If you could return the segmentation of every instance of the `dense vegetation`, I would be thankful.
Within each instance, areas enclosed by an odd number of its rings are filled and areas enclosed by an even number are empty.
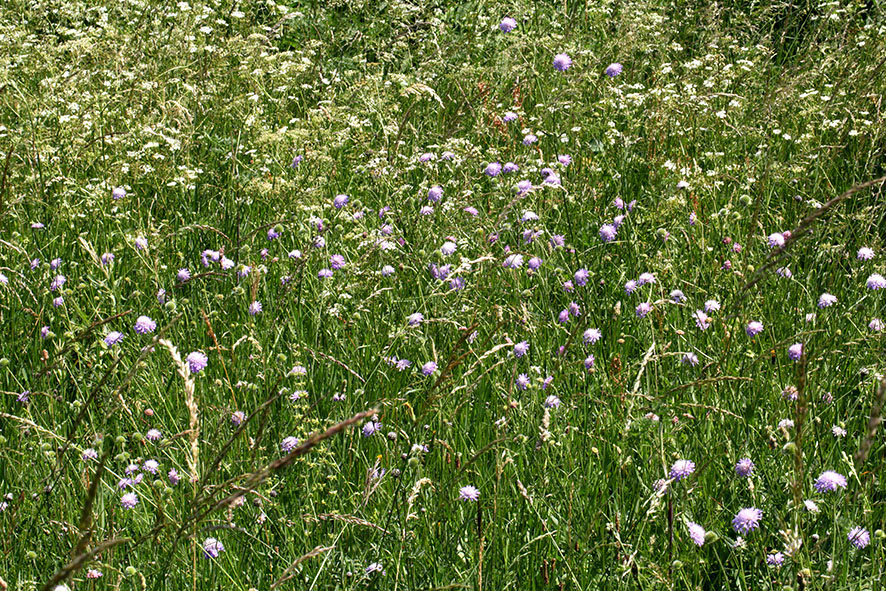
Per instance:
[[[879,424],[886,395],[886,124],[886,19],[880,2],[633,0],[595,2],[291,1],[5,0],[0,9],[0,578],[11,589],[712,589],[874,589],[886,565],[886,447]]]

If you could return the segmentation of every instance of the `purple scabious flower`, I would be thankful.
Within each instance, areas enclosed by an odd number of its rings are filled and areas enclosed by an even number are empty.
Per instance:
[[[438,368],[437,364],[433,361],[429,361],[422,365],[421,371],[424,376],[430,376],[434,374]]]
[[[138,502],[138,496],[133,492],[129,492],[122,495],[121,500],[121,504],[124,509],[133,509]]]
[[[50,285],[50,291],[57,291],[66,283],[67,279],[64,275],[56,275],[53,279]]]
[[[869,290],[878,290],[886,288],[886,278],[882,275],[874,273],[876,274],[872,274],[867,278],[866,285]]]
[[[533,188],[531,181],[526,179],[519,181],[516,185],[516,190],[519,195],[524,195],[530,192]]]
[[[824,308],[829,307],[833,305],[837,302],[837,298],[833,295],[828,293],[823,293],[818,300],[818,308]]]
[[[884,323],[881,319],[877,318],[873,318],[870,322],[868,326],[869,330],[875,332],[879,332],[883,331],[886,327],[886,323]]]
[[[330,266],[335,270],[340,270],[346,266],[346,261],[343,255],[339,254],[333,254],[330,258]]]
[[[695,470],[695,463],[689,460],[682,459],[675,461],[671,468],[669,476],[672,480],[677,481],[681,480],[692,474]]]
[[[235,411],[231,416],[231,421],[234,426],[240,426],[246,418],[246,414],[242,411]]]
[[[515,113],[510,111],[505,113],[503,117],[503,121],[507,123],[514,121],[518,119],[518,115]]]
[[[534,271],[538,269],[542,265],[543,261],[538,257],[533,257],[529,259],[529,260],[527,265],[529,269]]]
[[[147,250],[148,246],[148,242],[146,238],[142,236],[135,237],[134,243],[136,250],[141,251]]]
[[[602,336],[602,334],[600,330],[596,328],[590,328],[583,332],[583,340],[584,344],[593,344],[599,341]]]
[[[248,309],[248,311],[251,316],[255,316],[259,314],[263,311],[263,307],[260,301],[256,300],[251,303]]]
[[[235,266],[235,262],[231,259],[225,256],[220,259],[220,265],[223,270],[229,270]]]
[[[570,302],[570,303],[567,308],[569,312],[572,316],[579,317],[581,313],[580,308],[580,306],[575,302]]]
[[[758,321],[752,321],[747,324],[745,331],[749,337],[753,337],[762,332],[764,328],[762,323]]]
[[[187,268],[182,268],[178,270],[176,277],[181,284],[187,281],[191,278],[191,271]]]
[[[697,356],[693,353],[689,352],[684,354],[681,361],[685,365],[689,365],[694,367],[698,364],[699,360]]]
[[[331,269],[325,268],[321,269],[318,273],[318,278],[329,278],[333,276],[333,272]]]
[[[484,171],[485,174],[490,177],[497,177],[501,173],[502,169],[502,165],[498,162],[492,162],[487,165]]]
[[[858,549],[863,549],[869,545],[870,541],[870,534],[865,528],[858,526],[852,528],[848,534],[848,539],[850,543]]]
[[[867,261],[873,259],[875,254],[872,248],[866,247],[860,247],[857,253],[858,260]]]
[[[503,168],[503,172],[508,174],[520,171],[519,170],[519,166],[513,162],[508,161],[504,164]]]
[[[784,246],[785,242],[785,236],[781,233],[774,233],[769,235],[767,241],[770,248],[776,248]]]
[[[557,70],[563,72],[567,71],[572,65],[572,60],[568,54],[564,53],[560,53],[555,56],[553,62],[553,67]]]
[[[625,283],[624,289],[626,294],[630,295],[636,290],[638,286],[638,282],[634,280],[630,280]]]
[[[431,187],[428,191],[428,200],[435,203],[440,201],[443,195],[443,190],[441,186],[437,185]]]
[[[466,501],[470,501],[474,502],[478,501],[480,492],[477,488],[471,485],[460,487],[459,493],[460,499]]]
[[[144,469],[148,472],[152,474],[156,474],[159,468],[159,464],[156,460],[151,459],[144,461]]]
[[[162,289],[162,288],[157,291],[156,296],[158,301],[161,305],[166,303],[166,293],[165,289]]]
[[[555,174],[550,174],[543,179],[543,184],[553,186],[561,186],[561,181],[559,175]]]
[[[154,332],[156,328],[156,323],[150,317],[142,315],[138,317],[135,323],[134,328],[135,332],[139,334],[146,334]]]
[[[339,194],[334,198],[333,202],[333,206],[337,209],[342,209],[349,201],[349,196],[345,194]]]
[[[572,157],[569,155],[564,155],[558,155],[557,159],[559,163],[565,167],[570,165],[572,161]]]
[[[719,302],[715,300],[709,300],[705,302],[704,307],[706,312],[712,313],[720,310],[721,306]]]
[[[750,458],[741,458],[735,466],[735,471],[738,476],[744,478],[749,477],[752,473],[755,467],[754,464]]]
[[[756,508],[751,507],[742,509],[737,513],[732,522],[734,530],[738,533],[744,535],[758,528],[762,517],[762,511]]]
[[[410,326],[416,326],[420,324],[424,321],[424,317],[422,313],[417,312],[408,316],[407,321]]]
[[[557,396],[553,395],[549,395],[545,400],[544,405],[547,408],[558,408],[561,404],[561,400]]]
[[[602,241],[606,243],[613,241],[616,237],[617,233],[617,229],[614,225],[610,224],[606,224],[601,227],[599,231],[599,235]]]
[[[590,276],[588,270],[584,268],[581,268],[575,272],[573,277],[574,283],[580,287],[585,286]]]
[[[669,297],[673,303],[680,303],[686,300],[684,293],[680,289],[675,289],[670,292]]]
[[[788,355],[790,359],[794,361],[798,361],[802,357],[803,353],[803,347],[802,343],[795,343],[789,347],[788,351]]]
[[[433,215],[434,211],[434,208],[430,206],[424,205],[420,210],[420,215],[424,216],[428,216]]]
[[[434,160],[436,157],[435,153],[428,152],[421,154],[419,157],[419,162],[423,162],[422,163]]]
[[[520,390],[525,390],[530,386],[530,380],[526,373],[522,373],[517,376],[515,383]]]
[[[101,262],[103,266],[108,266],[113,262],[115,258],[114,254],[110,252],[107,252],[101,255]]]
[[[126,195],[126,190],[122,187],[115,187],[112,191],[112,199],[117,200],[123,199]]]
[[[304,158],[304,156],[302,155],[296,155],[293,159],[290,165],[290,167],[294,169],[298,167],[300,163]]]
[[[553,234],[550,238],[550,244],[552,248],[562,248],[565,244],[565,236],[557,234]]]
[[[412,362],[406,359],[400,359],[396,361],[395,367],[400,371],[404,371],[409,368],[412,364]]]
[[[568,280],[564,282],[563,282],[562,286],[563,290],[570,293],[574,291],[574,285],[572,280]]]
[[[792,273],[790,269],[786,267],[780,267],[776,269],[776,274],[782,278],[789,279],[792,277]]]
[[[83,461],[96,460],[98,459],[98,454],[96,450],[92,448],[88,448],[83,451],[82,456]]]
[[[104,340],[104,342],[109,348],[119,343],[123,340],[124,336],[121,332],[117,331],[112,331],[107,334]]]
[[[845,476],[831,470],[822,472],[813,484],[814,488],[820,493],[831,492],[841,488],[845,489],[847,486],[847,481]]]
[[[643,302],[636,307],[635,313],[638,318],[644,318],[652,309],[652,304],[648,302]]]
[[[524,137],[522,141],[523,145],[529,146],[530,145],[536,143],[538,139],[536,135],[530,133],[525,136]]]
[[[589,371],[593,369],[595,364],[595,356],[592,354],[588,354],[588,355],[584,361],[584,366],[587,371]]]
[[[53,306],[57,308],[62,306],[64,303],[64,298],[61,296],[57,296],[59,297],[54,298],[52,304],[53,302]]]
[[[708,315],[704,311],[700,310],[696,310],[693,316],[695,320],[697,327],[703,331],[707,329],[712,321]]]
[[[40,335],[41,333],[41,338],[46,339],[49,335],[51,331],[50,327],[48,326],[44,326],[41,328]]]
[[[467,212],[471,216],[475,217],[479,215],[479,210],[472,206],[468,206],[463,209],[463,211]]]
[[[449,256],[455,253],[457,249],[457,245],[453,242],[447,240],[441,247],[441,254],[445,256]]]
[[[176,469],[172,468],[167,474],[168,480],[173,487],[179,483],[181,478]]]
[[[637,281],[638,285],[655,284],[656,280],[654,274],[648,272],[644,272],[639,276]]]
[[[149,441],[155,442],[161,439],[162,435],[160,431],[156,428],[152,428],[146,433],[145,438]]]
[[[566,324],[568,321],[570,317],[569,310],[567,309],[563,309],[558,315],[558,321],[562,324]]]
[[[689,532],[690,539],[699,547],[703,546],[705,539],[706,532],[704,528],[700,525],[696,523],[692,522],[687,522],[687,528]]]
[[[499,28],[502,32],[507,33],[511,31],[516,28],[517,24],[516,20],[510,17],[506,17],[502,19],[499,25]]]
[[[620,74],[623,70],[622,64],[616,62],[609,65],[605,70],[605,74],[610,77],[613,78]]]
[[[779,567],[784,563],[784,554],[780,552],[775,552],[767,555],[767,565]]]
[[[299,445],[299,439],[293,436],[288,436],[282,440],[281,445],[282,452],[289,453]]]
[[[788,385],[788,386],[784,388],[781,394],[782,398],[791,401],[796,401],[798,398],[798,391],[796,387],[792,385]]]
[[[503,267],[507,268],[516,269],[522,266],[523,262],[523,256],[519,254],[511,254],[505,258],[503,263]]]
[[[369,437],[378,431],[381,427],[381,423],[377,423],[370,420],[362,427],[362,435],[365,437]]]
[[[516,358],[521,358],[527,353],[529,349],[529,345],[528,341],[522,341],[514,345],[513,349],[513,353]]]
[[[195,351],[188,354],[186,358],[190,372],[193,374],[199,373],[207,367],[208,363],[208,357],[201,351]]]
[[[222,543],[216,539],[209,537],[203,543],[204,558],[211,559],[218,558],[221,552],[226,551]]]

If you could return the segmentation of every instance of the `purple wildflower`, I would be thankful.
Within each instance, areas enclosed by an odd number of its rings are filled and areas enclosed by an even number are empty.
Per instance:
[[[867,279],[866,284],[867,288],[871,290],[875,290],[886,289],[886,278],[882,275],[874,273],[870,275]]]
[[[703,331],[707,329],[711,322],[710,318],[704,311],[700,310],[695,310],[697,311],[693,314],[697,327]]]
[[[751,531],[757,529],[762,518],[762,511],[753,507],[751,508],[743,508],[737,513],[732,522],[733,527],[737,533],[744,535]]]
[[[758,321],[752,321],[747,324],[745,329],[748,336],[753,337],[762,332],[764,328],[762,323]]]
[[[502,169],[502,165],[498,162],[492,162],[487,165],[484,171],[485,174],[490,177],[497,177],[501,173]]]
[[[803,347],[802,343],[795,343],[789,347],[788,351],[788,355],[790,359],[794,361],[798,361],[802,357],[803,351]]]
[[[831,492],[841,488],[845,489],[847,486],[847,482],[846,477],[834,471],[828,470],[821,473],[814,483],[814,488],[820,493]]]
[[[638,318],[644,318],[652,309],[652,304],[648,302],[643,302],[636,307],[635,313]]]
[[[781,233],[773,233],[768,236],[768,245],[772,248],[782,247],[785,243],[785,236]]]
[[[856,526],[849,531],[848,538],[849,542],[858,549],[863,549],[870,544],[870,535],[868,531],[862,527]]]
[[[700,525],[696,523],[692,522],[687,522],[687,528],[689,532],[690,539],[698,546],[700,547],[704,544],[706,532],[704,528]]]
[[[610,77],[614,77],[620,74],[623,70],[622,64],[616,62],[609,65],[605,70],[605,74]]]
[[[775,552],[767,555],[767,565],[779,567],[784,563],[784,554],[780,552]]]
[[[530,386],[530,380],[526,373],[520,373],[516,379],[516,383],[517,387],[521,390],[525,390]]]
[[[735,471],[738,476],[744,478],[749,477],[755,468],[754,464],[750,458],[741,458],[735,466]]]
[[[565,53],[560,53],[555,56],[553,62],[553,67],[559,71],[564,72],[570,68],[572,64],[572,59]]]
[[[479,490],[473,486],[469,485],[460,488],[459,494],[461,500],[467,501],[471,501],[476,502],[479,498]]]
[[[617,233],[617,230],[615,226],[611,224],[606,224],[601,227],[599,231],[599,235],[602,241],[606,243],[613,241],[616,237]]]
[[[820,297],[818,301],[818,308],[824,308],[829,307],[833,305],[837,302],[837,298],[833,295],[828,293],[823,293]]]
[[[223,544],[215,538],[209,537],[203,543],[204,558],[211,559],[218,558],[221,552],[225,551]]]
[[[119,343],[123,340],[124,336],[121,332],[117,331],[112,331],[107,334],[104,340],[105,343],[109,348]]]
[[[671,468],[669,476],[672,480],[677,481],[681,480],[692,474],[695,470],[695,463],[689,460],[682,459],[675,461]]]
[[[513,353],[515,357],[520,358],[524,356],[529,350],[529,345],[528,341],[523,341],[514,345],[513,349]]]
[[[201,372],[208,364],[208,357],[201,351],[195,351],[188,354],[186,358],[190,373],[195,374]]]
[[[499,25],[499,28],[502,32],[507,33],[511,31],[516,28],[517,24],[516,20],[510,17],[506,17],[502,19]]]
[[[584,268],[581,268],[575,272],[573,277],[575,284],[581,287],[585,286],[590,276],[588,270]]]
[[[146,334],[154,332],[156,328],[156,323],[150,317],[142,315],[138,317],[135,323],[134,328],[135,332],[139,334]]]
[[[299,439],[293,436],[288,436],[282,440],[281,445],[282,452],[289,453],[299,445]]]
[[[138,502],[138,496],[133,492],[129,492],[122,495],[121,500],[121,504],[124,509],[133,509]]]
[[[340,209],[344,207],[349,201],[349,196],[345,194],[340,194],[335,197],[333,201],[333,205],[336,209]]]
[[[438,366],[434,361],[429,361],[422,365],[421,371],[424,376],[430,376],[434,374],[437,370]]]
[[[255,316],[259,314],[263,311],[263,307],[260,301],[257,300],[252,302],[249,306],[248,311],[251,316]]]
[[[441,186],[437,185],[431,187],[428,191],[428,200],[432,202],[439,202],[443,195],[443,190]]]
[[[600,330],[596,328],[588,328],[583,334],[583,342],[586,344],[593,344],[600,340],[602,334]]]
[[[176,276],[177,280],[181,283],[188,281],[191,277],[191,273],[189,269],[185,268],[178,269],[178,271]]]
[[[866,247],[860,247],[857,253],[858,260],[867,261],[873,259],[875,254],[872,248]]]

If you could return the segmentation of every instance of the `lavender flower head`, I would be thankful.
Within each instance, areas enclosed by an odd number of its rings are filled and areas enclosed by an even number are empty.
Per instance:
[[[518,388],[525,391],[530,385],[530,380],[526,373],[520,373],[516,379],[515,382]]]
[[[788,351],[788,355],[790,359],[794,361],[798,361],[802,357],[803,351],[803,347],[802,343],[795,343],[789,347]]]
[[[745,329],[748,336],[753,337],[762,332],[764,328],[762,323],[758,321],[752,321],[747,324]]]
[[[183,268],[178,270],[176,277],[179,282],[183,283],[187,281],[191,278],[191,274],[190,270],[186,268]]]
[[[876,274],[872,274],[867,278],[866,285],[869,290],[875,290],[886,289],[886,278],[882,275],[874,273]]]
[[[750,508],[743,508],[737,513],[732,522],[734,530],[738,533],[744,535],[758,528],[762,517],[762,511],[754,507]]]
[[[134,328],[135,332],[139,334],[146,334],[154,332],[156,328],[156,323],[150,317],[142,315],[138,317],[135,323]]]
[[[506,17],[502,19],[499,25],[499,28],[502,32],[507,33],[511,31],[516,28],[517,24],[516,20],[510,17]]]
[[[735,466],[735,472],[739,477],[746,478],[750,476],[755,468],[754,464],[750,458],[741,458]]]
[[[120,200],[126,196],[126,190],[122,187],[115,187],[112,191],[112,198],[115,200]]]
[[[434,361],[429,361],[422,365],[421,371],[424,376],[430,376],[434,374],[437,370],[438,366]]]
[[[509,111],[505,113],[503,117],[503,121],[507,123],[514,121],[518,119],[518,115],[513,112]]]
[[[333,201],[333,205],[336,209],[340,209],[344,207],[349,201],[349,196],[344,194],[340,194],[335,197]]]
[[[770,248],[776,248],[784,246],[785,242],[785,236],[781,233],[774,233],[769,235],[767,241]]]
[[[602,334],[600,330],[596,328],[588,328],[583,334],[583,342],[586,344],[593,344],[600,340]]]
[[[870,535],[868,531],[862,527],[856,526],[849,531],[848,538],[849,542],[858,549],[863,549],[870,544]]]
[[[623,70],[622,64],[616,62],[609,65],[605,70],[605,74],[610,77],[614,77],[620,74]]]
[[[847,486],[847,480],[844,476],[834,471],[823,471],[813,484],[814,488],[820,493],[836,491],[839,487],[845,489]]]
[[[514,345],[513,349],[513,353],[515,357],[519,358],[523,356],[527,353],[529,349],[529,345],[528,341],[523,341]]]
[[[208,364],[208,357],[201,351],[195,351],[188,354],[186,358],[190,372],[194,374],[201,372]]]
[[[408,315],[407,321],[410,326],[416,326],[420,324],[424,321],[424,317],[422,313],[418,312]]]
[[[218,558],[221,552],[226,551],[222,543],[216,539],[209,537],[203,543],[203,547],[204,557],[210,559]]]
[[[575,284],[581,287],[585,286],[590,276],[588,269],[582,268],[575,272],[573,277]]]
[[[767,565],[779,567],[784,563],[784,554],[780,552],[777,552],[767,555]]]
[[[867,261],[873,259],[875,254],[872,248],[866,247],[860,247],[857,253],[858,260]]]
[[[261,302],[256,300],[251,303],[248,309],[248,311],[251,316],[255,316],[261,313],[263,309]]]
[[[563,72],[567,71],[572,65],[572,60],[568,54],[564,53],[560,53],[555,56],[553,62],[553,67],[557,70]]]
[[[676,481],[682,480],[692,474],[695,469],[695,463],[689,460],[682,459],[676,461],[672,466],[669,474],[670,478]]]
[[[121,506],[125,509],[133,509],[138,502],[138,498],[136,494],[132,492],[128,492],[130,493],[123,494],[121,498]]]
[[[561,404],[561,400],[557,396],[553,395],[549,395],[544,402],[544,406],[547,408],[558,408]]]
[[[635,313],[638,318],[644,318],[652,309],[652,304],[648,302],[643,302],[636,307]]]
[[[459,493],[460,499],[466,501],[471,501],[475,502],[478,501],[480,492],[477,488],[471,485],[466,485],[468,486],[461,487]]]
[[[107,334],[104,340],[104,342],[109,348],[119,343],[123,340],[124,336],[121,332],[117,331],[112,331]]]
[[[703,546],[705,539],[706,532],[704,528],[700,525],[691,521],[686,524],[689,532],[690,539],[699,547]]]
[[[294,449],[300,444],[298,438],[292,436],[288,436],[282,440],[281,444],[281,448],[283,452],[288,453]]]
[[[833,305],[837,302],[837,298],[833,295],[828,293],[823,293],[820,297],[818,301],[818,308],[824,308],[829,307]]]
[[[617,234],[617,230],[615,226],[611,224],[605,224],[600,228],[599,233],[601,240],[605,243],[611,242],[615,239]]]
[[[493,162],[488,164],[484,171],[486,175],[493,178],[497,176],[501,173],[502,169],[502,165],[498,162]]]
[[[684,293],[680,289],[675,289],[670,292],[669,297],[673,303],[682,303],[686,298]]]

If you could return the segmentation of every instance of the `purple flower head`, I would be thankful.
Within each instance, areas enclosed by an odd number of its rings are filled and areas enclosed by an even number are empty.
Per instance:
[[[881,319],[877,318],[873,318],[870,322],[868,326],[869,330],[875,332],[879,332],[883,331],[886,327],[886,323],[884,323]]]
[[[602,334],[600,330],[596,328],[588,328],[583,334],[583,341],[586,345],[589,344],[593,344],[600,340]]]
[[[762,511],[754,507],[750,508],[743,508],[737,513],[732,522],[733,527],[737,533],[744,535],[758,528],[762,517]]]
[[[445,256],[449,256],[455,253],[457,249],[457,245],[453,242],[447,240],[441,247],[441,253]]]
[[[124,509],[133,509],[138,502],[138,496],[133,492],[129,492],[122,495],[121,500],[121,504]]]
[[[789,279],[792,277],[792,273],[790,269],[786,267],[780,267],[776,269],[776,273],[779,277]]]
[[[620,74],[623,70],[622,64],[616,62],[609,65],[605,70],[605,74],[610,77],[614,77]]]
[[[397,360],[395,365],[398,370],[402,372],[409,368],[412,364],[412,362],[406,359]]]
[[[156,323],[150,317],[142,315],[138,317],[135,323],[134,328],[135,332],[139,334],[146,334],[154,332],[156,328]]]
[[[479,498],[479,490],[473,486],[469,485],[460,488],[459,495],[461,500],[466,501],[471,501],[476,502]]]
[[[572,64],[572,59],[565,53],[560,53],[555,56],[553,62],[553,67],[559,71],[564,72],[570,68]]]
[[[246,414],[242,411],[235,411],[231,416],[231,421],[234,426],[240,426],[246,418]]]
[[[291,168],[297,168],[304,157],[303,155],[296,155],[293,159],[290,165]]]
[[[159,440],[163,437],[161,433],[157,428],[152,428],[146,433],[145,438],[150,441],[154,442]]]
[[[652,309],[652,304],[648,302],[643,302],[636,307],[635,313],[638,318],[644,318]]]
[[[752,321],[747,324],[745,329],[748,336],[753,337],[762,332],[764,328],[762,323],[758,321]]]
[[[527,146],[536,143],[538,139],[536,135],[530,133],[523,137],[522,143]]]
[[[590,276],[588,270],[584,268],[581,268],[575,272],[573,277],[574,283],[580,287],[585,286]]]
[[[334,198],[333,202],[333,206],[337,209],[342,209],[349,201],[349,196],[345,194],[339,194]]]
[[[640,285],[653,284],[656,284],[656,279],[653,273],[645,272],[638,277],[637,283]]]
[[[743,458],[739,460],[735,466],[735,471],[738,476],[744,478],[749,477],[752,473],[755,467],[754,464],[750,458]]]
[[[115,200],[120,200],[126,196],[126,190],[122,187],[115,187],[112,191],[112,198]]]
[[[720,310],[721,306],[719,302],[715,300],[709,300],[705,302],[704,307],[706,312],[712,313]]]
[[[530,386],[530,380],[526,373],[522,373],[517,376],[515,383],[520,390],[525,390]]]
[[[49,335],[51,331],[49,326],[44,326],[41,328],[40,335],[41,333],[41,338],[46,339]]]
[[[201,351],[195,351],[188,354],[186,358],[190,372],[194,374],[198,373],[205,369],[208,363],[208,357]]]
[[[101,255],[101,262],[103,266],[108,266],[113,262],[115,258],[114,254],[110,252],[107,252]]]
[[[422,313],[417,312],[408,316],[407,321],[410,326],[416,326],[420,324],[424,321],[424,317]]]
[[[511,31],[516,28],[517,24],[516,20],[510,17],[506,17],[502,19],[499,25],[499,28],[502,32],[507,33]]]
[[[479,210],[472,206],[468,206],[462,210],[466,212],[472,216],[475,217],[479,215]]]
[[[523,262],[523,256],[519,254],[511,254],[506,257],[503,263],[503,267],[507,268],[516,269],[522,266]]]
[[[443,190],[441,186],[437,185],[431,187],[428,191],[428,200],[435,203],[440,201],[443,195]]]
[[[561,186],[561,181],[560,176],[556,174],[552,174],[545,177],[542,184],[553,186]]]
[[[708,315],[704,311],[700,310],[696,310],[693,316],[695,320],[697,327],[703,331],[707,329],[712,321]]]
[[[343,268],[346,266],[346,262],[344,256],[340,254],[335,254],[329,257],[330,265],[334,270],[338,270]]]
[[[167,475],[169,481],[172,486],[174,486],[178,484],[181,478],[176,469],[172,468],[174,469],[170,469]]]
[[[64,275],[56,275],[53,279],[50,285],[50,291],[57,291],[66,283],[67,279]]]
[[[575,302],[570,302],[569,306],[568,304],[568,309],[570,314],[575,317],[579,317],[581,313],[580,308],[580,306]]]
[[[675,461],[671,468],[669,476],[672,480],[677,481],[681,480],[692,474],[695,470],[695,463],[689,460],[682,459]]]
[[[866,247],[860,247],[857,253],[858,260],[867,261],[873,259],[875,254],[872,248]]]
[[[833,295],[828,293],[823,293],[820,297],[818,301],[818,308],[824,308],[829,307],[833,305],[837,302],[837,298]]]
[[[282,440],[281,444],[281,448],[283,452],[288,453],[294,449],[300,444],[298,438],[292,436],[288,436]]]
[[[699,360],[696,354],[690,352],[683,355],[681,362],[685,365],[689,365],[694,367],[698,364]]]
[[[798,361],[802,357],[803,353],[803,347],[802,343],[795,343],[789,347],[788,351],[788,355],[790,359],[794,361]]]
[[[422,365],[421,371],[424,376],[430,376],[434,374],[437,370],[438,366],[434,361],[429,361]]]
[[[204,558],[211,559],[218,558],[221,552],[226,551],[222,543],[216,539],[209,537],[203,543]]]
[[[704,544],[706,532],[704,528],[700,525],[696,523],[692,522],[687,522],[687,528],[689,532],[690,539],[698,546],[700,547]]]
[[[64,298],[61,296],[57,296],[59,297],[54,298],[52,304],[53,302],[53,306],[57,308],[62,306],[64,302]]]
[[[862,527],[856,526],[851,529],[848,535],[849,542],[858,549],[863,549],[869,545],[870,541],[870,535],[868,531]]]
[[[527,180],[520,180],[516,186],[516,190],[519,195],[524,195],[531,191],[533,188],[531,181]]]
[[[779,567],[783,565],[784,561],[784,554],[780,552],[776,552],[767,555],[767,565]]]
[[[251,316],[255,316],[261,313],[263,309],[261,302],[256,300],[251,303],[248,309],[248,311]]]
[[[831,492],[841,488],[845,489],[847,486],[847,480],[844,476],[834,471],[829,470],[821,473],[812,486],[820,493]]]
[[[518,115],[515,113],[510,111],[505,113],[503,117],[503,121],[507,123],[510,122],[514,121],[518,119]]]
[[[562,286],[563,290],[570,293],[574,291],[574,285],[572,280],[568,280],[564,282],[563,282]]]
[[[333,272],[331,269],[325,268],[321,269],[318,273],[318,278],[329,278],[333,276]]]
[[[626,294],[630,295],[636,290],[638,286],[638,282],[634,280],[630,280],[625,283],[624,289]]]
[[[544,402],[544,406],[547,408],[558,408],[561,404],[561,400],[557,396],[553,395],[549,395]]]
[[[425,153],[424,153],[419,156],[419,162],[423,162],[421,163],[428,162],[434,160],[437,156],[433,153],[429,152]]]
[[[30,261],[30,269],[33,270],[37,268],[40,264],[40,260],[39,258],[35,258]]]
[[[528,341],[523,341],[514,345],[513,349],[513,353],[515,357],[520,358],[524,356],[529,350],[529,345]]]
[[[378,431],[381,427],[381,423],[377,423],[371,420],[363,425],[362,432],[363,437],[369,437]]]
[[[785,243],[785,236],[781,233],[773,233],[768,236],[768,244],[771,248],[775,248],[782,247]]]
[[[490,177],[497,177],[501,173],[502,169],[502,165],[498,162],[493,162],[488,164],[484,171],[485,174]]]
[[[104,340],[105,343],[109,348],[119,343],[123,340],[124,336],[121,332],[117,331],[112,331],[107,334]]]
[[[178,270],[176,277],[178,282],[183,283],[187,281],[191,278],[191,273],[189,269],[185,268],[182,268]]]
[[[669,297],[673,303],[680,303],[686,300],[684,293],[680,289],[675,289],[670,292]]]
[[[558,155],[558,162],[565,167],[570,165],[572,161],[572,157],[569,155]]]
[[[599,235],[602,241],[606,243],[613,241],[616,237],[617,233],[617,229],[614,225],[610,224],[606,224],[601,227],[599,231]]]
[[[874,273],[876,274],[872,274],[867,278],[866,285],[869,290],[875,290],[886,289],[886,278],[882,275]]]
[[[584,366],[587,371],[589,371],[594,368],[595,362],[595,356],[592,354],[588,354],[588,355],[584,361]]]
[[[569,310],[567,309],[563,309],[558,315],[558,321],[562,324],[563,324],[567,323],[570,317]]]
[[[503,173],[507,173],[507,174],[516,172],[520,171],[518,165],[513,162],[506,162],[503,167]]]
[[[528,268],[534,271],[538,269],[542,265],[543,261],[538,257],[532,257],[528,262]]]
[[[159,464],[156,460],[151,459],[144,461],[144,469],[148,472],[152,474],[156,474],[159,468]]]

